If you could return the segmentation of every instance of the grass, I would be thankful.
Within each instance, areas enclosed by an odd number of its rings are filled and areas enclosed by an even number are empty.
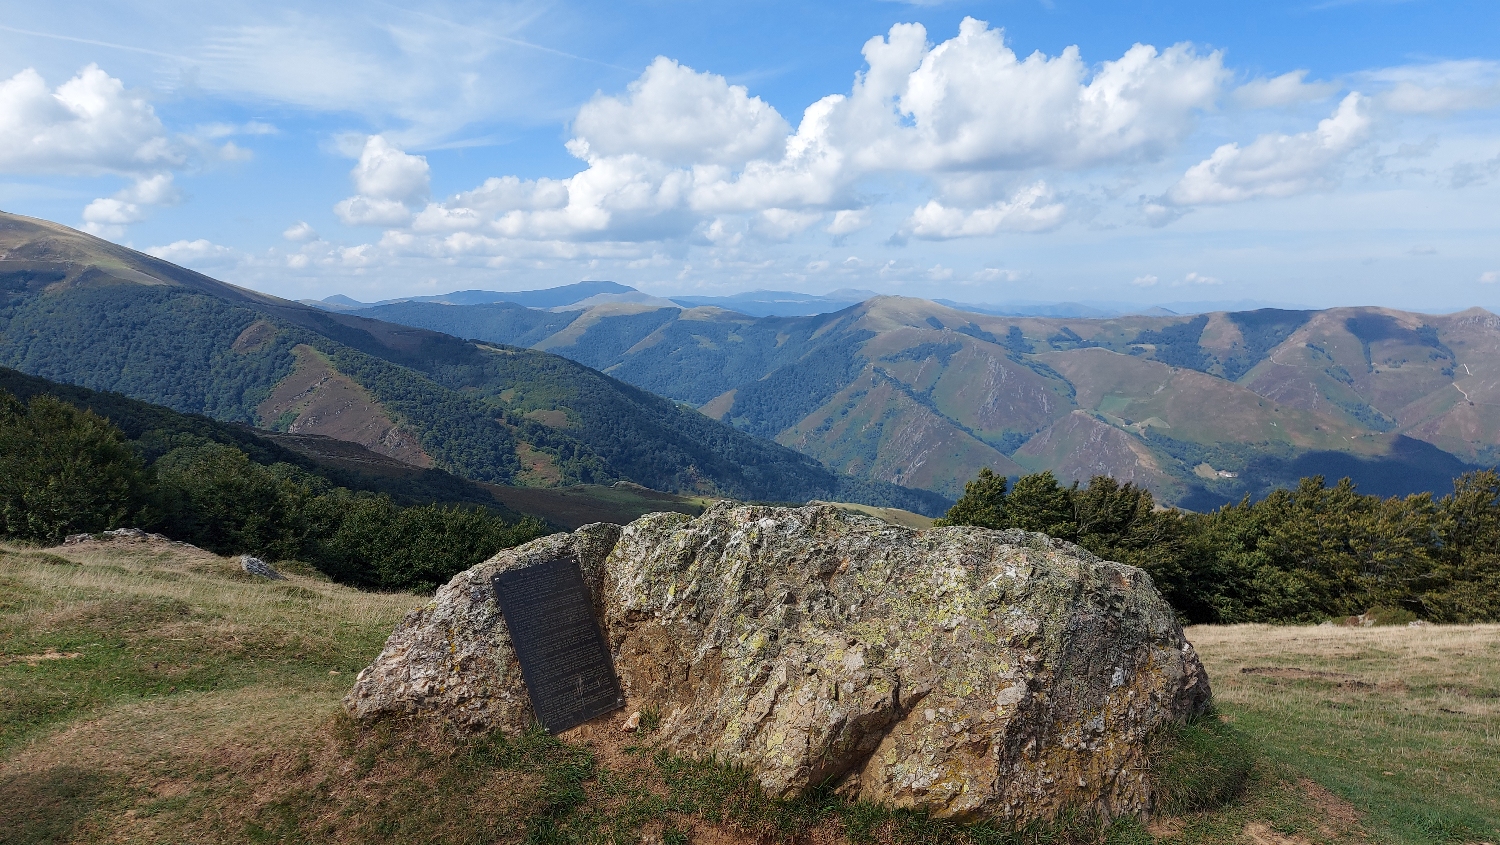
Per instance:
[[[1369,828],[1388,841],[1418,843],[1495,841],[1500,835],[1500,675],[1500,625],[1353,628],[1338,626],[1286,627],[1246,626],[1192,628],[1188,633],[1205,660],[1220,708],[1238,730],[1271,760],[1296,770],[1351,804]]]
[[[338,701],[397,621],[423,598],[407,594],[363,594],[296,571],[285,584],[249,578],[230,560],[167,543],[93,543],[47,550],[0,547],[0,843],[122,842],[661,843],[794,842],[863,845],[1039,845],[1236,842],[1254,845],[1494,841],[1483,820],[1496,817],[1494,662],[1497,629],[1194,629],[1220,696],[1220,712],[1160,736],[1153,768],[1164,810],[1148,827],[1132,819],[1107,824],[1079,815],[1021,830],[955,823],[853,802],[824,790],[794,801],[770,800],[748,772],[668,755],[652,743],[657,714],[643,714],[640,733],[624,734],[608,719],[555,739],[544,734],[467,736],[429,718],[358,724],[344,716]]]

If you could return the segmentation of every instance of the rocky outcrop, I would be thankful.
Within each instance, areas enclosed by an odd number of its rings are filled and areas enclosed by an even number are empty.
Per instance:
[[[720,505],[695,518],[677,514],[651,514],[625,527],[591,526],[511,550],[457,577],[401,625],[345,702],[357,717],[387,712],[429,712],[469,726],[518,730],[531,713],[489,581],[493,572],[560,554],[576,557],[592,590],[630,709],[653,711],[661,717],[656,739],[679,753],[747,766],[770,794],[788,796],[829,781],[851,796],[958,818],[994,816],[1024,821],[1078,805],[1112,816],[1150,810],[1144,755],[1151,732],[1208,706],[1209,686],[1201,664],[1146,574],[1042,535],[968,528],[910,530],[826,506],[793,509]]]

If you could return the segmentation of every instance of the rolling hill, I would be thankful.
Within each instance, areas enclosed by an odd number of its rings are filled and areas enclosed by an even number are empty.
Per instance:
[[[936,513],[946,505],[940,495],[837,474],[808,457],[563,357],[524,347],[467,341],[442,333],[362,316],[378,309],[336,313],[245,290],[62,226],[0,213],[0,365],[59,382],[115,392],[180,411],[292,434],[321,434],[344,439],[416,467],[435,467],[477,482],[530,486],[629,482],[672,493],[781,501],[837,499]]]
[[[508,304],[477,306],[407,303],[369,309],[383,319],[556,352],[651,391],[688,403],[749,433],[775,439],[844,473],[955,495],[981,465],[1012,476],[1047,469],[1070,481],[1105,473],[1149,486],[1164,500],[1202,509],[1287,484],[1304,475],[1350,476],[1367,491],[1390,495],[1447,488],[1452,477],[1470,466],[1495,464],[1500,451],[1500,318],[1479,309],[1448,315],[1424,315],[1377,308],[1342,308],[1319,311],[1269,309],[1184,316],[1167,314],[1087,318],[990,316],[909,297],[875,297],[838,312],[800,317],[758,317],[710,306],[676,307],[614,302],[582,309],[544,311]]]

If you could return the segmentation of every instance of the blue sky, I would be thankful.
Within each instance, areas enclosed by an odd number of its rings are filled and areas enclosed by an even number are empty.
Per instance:
[[[1365,303],[1428,310],[1500,305],[1500,7],[1495,2],[1168,2],[534,3],[0,3],[0,208],[78,226],[236,283],[295,298],[343,293],[367,300],[467,288],[520,289],[608,278],[657,294],[854,288],[976,302],[1091,300],[1150,302],[1254,300],[1324,306]]]

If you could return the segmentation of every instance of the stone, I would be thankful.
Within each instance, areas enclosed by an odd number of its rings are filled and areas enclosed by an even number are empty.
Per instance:
[[[451,579],[426,605],[409,613],[388,640],[382,654],[357,676],[355,685],[344,701],[346,709],[358,719],[391,714],[431,713],[463,729],[501,729],[509,733],[521,732],[535,719],[492,583],[493,576],[502,571],[567,556],[577,559],[600,616],[604,560],[620,536],[620,526],[595,524],[583,526],[572,534],[554,534],[505,551]]]
[[[249,555],[241,555],[239,560],[242,570],[248,574],[273,580],[285,580],[285,576],[282,575],[269,564],[259,558]]]
[[[630,714],[626,720],[621,726],[621,730],[628,733],[638,731],[642,717],[641,711],[637,710]]]
[[[790,797],[826,783],[851,797],[964,820],[990,816],[1022,823],[1076,806],[1109,817],[1149,813],[1148,740],[1158,729],[1207,709],[1209,680],[1171,611],[1144,572],[1039,534],[971,528],[907,529],[829,506],[779,508],[722,504],[697,517],[653,513],[624,527],[586,526],[572,535],[554,535],[503,553],[454,579],[396,629],[379,658],[361,674],[345,705],[358,718],[394,712],[426,713],[477,729],[523,730],[530,708],[488,581],[496,570],[570,552],[581,562],[630,709],[663,714],[653,740],[680,754],[745,766],[771,796]]]

